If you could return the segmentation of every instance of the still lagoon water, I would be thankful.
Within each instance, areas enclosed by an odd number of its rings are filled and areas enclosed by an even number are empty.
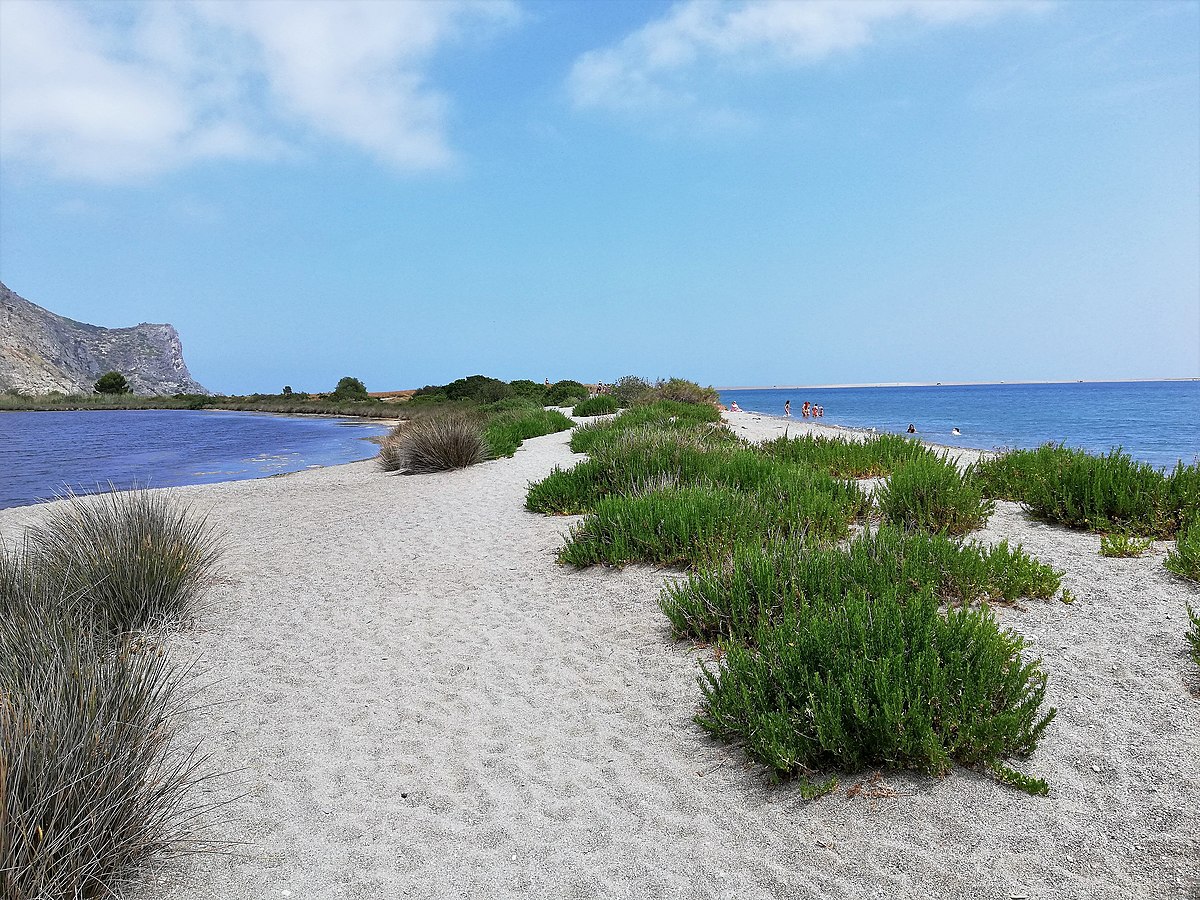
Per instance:
[[[798,418],[805,400],[825,407],[822,424],[874,429],[903,434],[912,423],[920,438],[935,443],[989,450],[997,448],[1033,448],[1051,441],[1101,454],[1118,445],[1133,457],[1163,468],[1195,461],[1200,451],[1200,380],[1108,383],[953,385],[901,387],[721,390],[722,403],[737,402],[742,409],[781,417],[785,400],[791,400],[793,418]]]
[[[162,487],[250,479],[374,457],[379,447],[367,439],[387,432],[386,426],[364,420],[287,416],[215,410],[120,410],[112,411],[0,412],[0,509],[48,500],[67,489],[80,493],[137,486]]]

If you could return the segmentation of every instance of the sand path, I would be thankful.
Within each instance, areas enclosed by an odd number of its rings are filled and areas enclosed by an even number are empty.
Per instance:
[[[213,836],[242,843],[234,854],[162,863],[129,896],[134,899],[543,897],[552,898],[883,897],[1196,897],[1200,878],[1200,710],[1195,673],[1183,651],[1183,604],[1198,593],[1161,569],[1161,554],[1141,560],[1103,560],[1096,537],[1030,524],[1013,505],[1003,504],[983,537],[1019,539],[1041,558],[1063,568],[1079,602],[1000,611],[1048,659],[1052,702],[1062,709],[1028,768],[1052,782],[1051,798],[1032,798],[968,772],[937,779],[890,775],[884,781],[899,797],[850,796],[846,790],[807,804],[793,787],[773,788],[736,750],[710,741],[690,720],[699,697],[694,672],[704,653],[671,640],[655,601],[664,573],[644,568],[576,572],[556,566],[553,556],[570,521],[529,514],[521,507],[527,482],[574,460],[562,433],[528,441],[517,456],[455,473],[387,478],[366,462],[263,480],[177,489],[230,531],[225,576],[197,627],[174,640],[174,653],[199,658],[212,706],[198,712],[190,729],[224,768],[242,770],[219,786],[224,794],[245,791]],[[8,537],[43,513],[35,507],[0,512],[0,529]]]

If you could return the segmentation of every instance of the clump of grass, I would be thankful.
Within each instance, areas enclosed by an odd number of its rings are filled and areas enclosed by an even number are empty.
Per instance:
[[[800,776],[807,782],[823,769],[854,772],[873,767],[906,768],[933,774],[947,773],[954,764],[980,768],[1032,793],[1047,793],[1046,782],[1019,774],[1002,763],[1007,757],[1028,755],[1056,712],[1040,713],[1047,681],[1039,662],[1022,659],[1023,639],[999,627],[987,608],[959,608],[943,615],[932,592],[907,597],[894,590],[874,597],[856,588],[836,602],[797,600],[786,605],[779,623],[759,625],[751,646],[730,645],[717,671],[706,669],[700,679],[705,701],[696,721],[715,736],[740,742],[748,754],[781,777]]]
[[[863,441],[857,441],[819,436],[782,437],[762,443],[761,452],[778,459],[808,466],[841,478],[866,478],[890,475],[899,465],[921,458],[936,458],[936,452],[919,442],[896,435],[885,434]]]
[[[400,471],[421,474],[463,468],[485,461],[489,455],[489,447],[482,426],[476,417],[461,411],[449,411],[422,417],[401,425],[386,438],[380,456],[380,464],[388,471]]]
[[[921,529],[959,535],[983,527],[994,510],[994,502],[983,497],[981,486],[972,478],[963,473],[945,456],[930,455],[916,457],[898,466],[889,480],[876,494],[876,502],[884,521],[908,529]]]
[[[579,417],[589,417],[616,413],[619,408],[617,399],[611,395],[599,394],[576,404],[572,411],[572,415]]]
[[[1200,513],[1194,518],[1190,519],[1178,532],[1175,547],[1168,553],[1163,565],[1171,572],[1200,583]]]
[[[153,494],[135,494],[72,501],[50,515],[45,528],[63,528],[52,535],[38,533],[18,551],[0,551],[0,897],[88,898],[114,895],[114,886],[156,853],[205,849],[197,837],[213,804],[193,800],[194,786],[208,777],[203,756],[175,742],[179,718],[193,698],[184,683],[188,674],[143,635],[137,638],[128,632],[152,623],[176,624],[187,617],[216,557],[215,540],[203,520]]]
[[[495,458],[512,456],[524,440],[569,429],[575,424],[559,411],[540,408],[522,410],[516,409],[494,415],[482,434],[490,455]]]
[[[787,542],[767,548],[743,547],[736,552],[731,563],[703,566],[683,581],[666,585],[659,602],[678,636],[706,640],[729,639],[749,644],[762,622],[779,623],[788,604],[799,601],[832,604],[856,590],[874,596],[895,592],[899,598],[929,594],[952,606],[989,603],[1010,603],[1023,598],[1051,600],[1061,588],[1061,573],[1004,542],[991,547],[974,542],[962,543],[945,535],[883,527],[873,532],[864,532],[844,547],[817,547]]]
[[[698,426],[712,425],[709,430],[722,435],[724,440],[737,441],[736,437],[721,425],[720,414],[716,407],[709,404],[682,403],[669,401],[657,402],[635,406],[626,410],[614,419],[600,423],[589,423],[576,429],[571,440],[571,449],[578,453],[591,453],[598,448],[615,440],[624,432],[650,426],[660,431],[673,430],[694,432]]]
[[[1148,536],[1167,539],[1173,536],[1200,501],[1200,474],[1195,466],[1178,465],[1169,477],[1149,464],[1138,462],[1118,448],[1099,456],[1053,444],[1033,450],[1017,450],[977,463],[971,473],[988,496],[1022,502],[1035,519],[1085,530]]]
[[[1115,533],[1102,535],[1100,543],[1100,556],[1112,558],[1134,558],[1139,557],[1149,549],[1153,543],[1153,539],[1141,539],[1127,534]]]
[[[41,575],[61,586],[63,597],[70,597],[94,621],[97,630],[116,635],[165,624],[182,624],[192,617],[201,594],[213,575],[220,553],[220,537],[204,518],[164,492],[138,490],[83,497],[70,496],[52,509],[41,525],[29,529],[25,537],[31,552],[38,558]]]

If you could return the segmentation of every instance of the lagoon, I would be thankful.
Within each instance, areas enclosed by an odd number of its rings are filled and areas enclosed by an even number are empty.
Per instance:
[[[368,439],[386,433],[387,427],[376,421],[307,416],[289,416],[216,410],[106,410],[100,411],[0,412],[0,509],[48,500],[67,489],[80,493],[137,486],[162,487],[251,479],[374,457],[378,447]]]

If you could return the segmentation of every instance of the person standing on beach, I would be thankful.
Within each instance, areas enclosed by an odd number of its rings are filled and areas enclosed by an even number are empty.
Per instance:
[[[784,413],[785,417],[791,417],[791,412],[790,399],[785,401],[784,408]]]

